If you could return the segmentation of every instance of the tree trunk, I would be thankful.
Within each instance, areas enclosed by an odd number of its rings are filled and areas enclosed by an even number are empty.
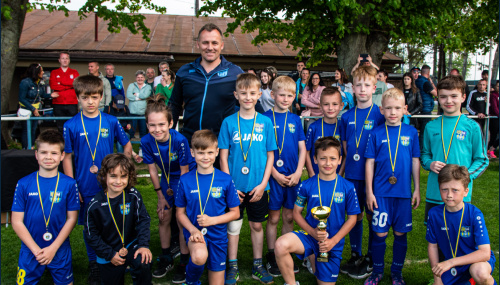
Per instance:
[[[437,69],[438,53],[438,46],[439,45],[435,44],[433,46],[433,63],[432,74],[436,75],[437,73]]]
[[[451,71],[453,63],[453,52],[449,51],[448,60],[448,66],[447,73],[445,74],[449,74]]]
[[[438,69],[438,73],[437,75],[439,81],[445,75],[446,63],[445,53],[443,44],[439,45],[439,56]]]
[[[462,72],[462,76],[464,79],[465,80],[467,75],[468,59],[468,53],[466,52],[464,52],[462,56],[463,56],[463,61]]]
[[[339,67],[344,69],[349,78],[353,67],[356,65],[359,54],[367,53],[365,46],[367,35],[359,33],[355,33],[353,34],[349,34],[344,37],[341,45],[337,49],[337,58]]]
[[[22,30],[26,14],[26,10],[22,9],[28,2],[28,0],[2,0],[2,7],[11,7],[11,19],[6,19],[2,14],[1,23],[1,76],[2,80],[1,89],[1,113],[4,114],[8,112],[9,108],[9,99],[13,76],[17,62],[19,47],[19,43]],[[10,134],[8,132],[7,124],[2,124],[2,136],[8,144],[11,140]]]
[[[492,83],[495,83],[496,85],[496,81],[493,81],[497,79],[497,77],[499,69],[499,47],[497,44],[496,52],[495,52],[493,64],[492,69]]]

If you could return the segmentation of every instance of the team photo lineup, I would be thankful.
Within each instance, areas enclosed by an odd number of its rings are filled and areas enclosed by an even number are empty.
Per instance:
[[[52,71],[50,79],[51,95],[38,87],[43,71],[41,64],[31,64],[21,82],[19,96],[20,110],[37,117],[41,98],[53,97],[54,115],[72,117],[66,121],[58,120],[56,129],[43,130],[38,136],[23,122],[22,148],[29,146],[27,133],[31,132],[39,170],[17,181],[12,208],[12,226],[21,243],[17,266],[16,284],[37,284],[47,270],[55,284],[132,284],[188,284],[244,284],[254,278],[264,284],[299,284],[295,275],[302,269],[316,284],[335,284],[341,274],[368,284],[414,284],[405,280],[403,270],[409,247],[423,247],[428,254],[427,270],[433,276],[429,284],[498,284],[492,276],[496,261],[482,210],[472,203],[473,181],[485,172],[498,146],[498,81],[491,89],[493,112],[489,130],[485,126],[487,79],[480,80],[476,90],[469,93],[467,84],[457,70],[434,84],[429,78],[430,66],[415,67],[402,76],[402,90],[387,82],[387,72],[373,64],[370,55],[361,54],[351,72],[352,84],[343,68],[335,71],[335,84],[326,87],[320,74],[309,70],[303,61],[298,61],[296,74],[278,76],[278,71],[271,66],[257,73],[252,68],[246,72],[223,57],[223,33],[216,25],[209,23],[200,28],[196,43],[201,57],[173,72],[166,61],[159,64],[161,74],[156,77],[152,68],[136,71],[135,81],[125,88],[122,76],[114,76],[114,66],[106,63],[106,77],[99,73],[99,62],[89,62],[89,75],[82,75],[69,67],[70,53],[60,52],[60,68]],[[82,226],[89,275],[79,281],[73,274],[74,261],[69,236],[77,224]],[[156,213],[148,212],[143,195],[136,187],[140,165],[148,171],[148,192],[157,193]],[[425,244],[412,242],[408,235],[416,224],[425,224]],[[238,257],[249,256],[249,248],[241,249],[242,242],[251,243],[252,267],[239,266]],[[151,227],[158,230],[160,251],[150,251]],[[428,175],[425,194],[421,195],[421,167]],[[425,209],[425,220],[415,220],[412,213],[419,207]],[[437,118],[411,116],[433,114],[435,97],[439,105]],[[389,276],[384,275],[386,252],[392,259]],[[140,148],[135,152],[130,139],[140,134]],[[158,226],[151,224],[151,215],[158,215]],[[462,114],[463,106],[477,120]],[[482,136],[490,130],[490,142],[485,142]],[[116,117],[138,117],[134,120],[120,120]],[[171,270],[174,277],[165,278]]]

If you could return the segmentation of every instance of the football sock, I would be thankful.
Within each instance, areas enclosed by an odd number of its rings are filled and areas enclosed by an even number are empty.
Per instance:
[[[362,241],[363,225],[363,221],[361,220],[362,221],[357,221],[355,225],[349,233],[350,243],[351,247],[351,251],[358,253],[361,257],[362,253],[361,251],[362,249]]]
[[[383,273],[384,271],[384,260],[386,248],[386,239],[387,235],[383,237],[379,237],[378,235],[374,234],[373,235],[372,244],[373,256],[372,254],[373,266],[373,272],[376,273]]]
[[[190,258],[186,268],[186,284],[191,285],[200,284],[199,281],[203,273],[205,265],[197,265],[193,263],[191,259]]]
[[[190,259],[190,258],[189,254],[182,254],[181,252],[180,261],[180,265],[185,265],[183,266],[187,265]]]
[[[393,252],[393,262],[391,268],[391,272],[397,274],[402,274],[402,270],[406,256],[407,250],[407,235],[406,233],[400,236],[396,235],[394,235]]]

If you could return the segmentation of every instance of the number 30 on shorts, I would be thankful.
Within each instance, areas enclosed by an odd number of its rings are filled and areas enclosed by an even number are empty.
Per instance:
[[[374,214],[372,218],[372,225],[381,227],[385,227],[386,226],[388,214],[384,212],[380,213],[379,211],[373,211]]]

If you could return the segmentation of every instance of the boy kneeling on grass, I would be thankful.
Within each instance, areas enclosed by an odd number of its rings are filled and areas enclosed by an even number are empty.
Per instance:
[[[496,261],[493,253],[490,248],[490,242],[483,214],[478,208],[471,204],[462,202],[469,192],[468,186],[470,182],[469,172],[465,166],[459,166],[455,164],[448,164],[440,170],[438,177],[439,188],[442,200],[445,204],[434,207],[429,212],[426,238],[429,243],[428,248],[429,259],[434,276],[434,284],[467,284],[471,277],[477,284],[486,285],[497,284],[491,275]],[[438,246],[445,257],[445,261],[439,262]]]
[[[335,284],[338,276],[344,242],[344,238],[353,227],[360,212],[356,191],[353,184],[336,174],[337,166],[341,163],[340,148],[340,142],[332,137],[319,138],[315,143],[315,161],[318,165],[319,173],[305,181],[300,185],[293,213],[294,220],[303,229],[282,235],[276,242],[275,253],[278,265],[286,284],[296,284],[293,268],[293,260],[290,253],[295,253],[301,260],[312,254],[316,256],[315,274],[318,284]],[[326,230],[322,231],[317,228],[319,221],[312,216],[311,209],[318,206],[329,207],[331,211],[326,223]],[[305,219],[302,215],[302,210],[307,202],[307,213]],[[320,253],[328,253],[328,259],[319,259]],[[347,220],[344,219],[347,214]]]
[[[124,284],[124,276],[128,265],[131,269],[131,273],[134,284],[143,285],[150,285],[152,278],[150,267],[152,254],[149,249],[150,231],[150,218],[145,207],[141,194],[133,187],[136,181],[135,165],[128,157],[120,153],[108,154],[103,160],[98,175],[98,179],[102,186],[103,191],[98,192],[90,202],[86,215],[86,220],[84,232],[90,246],[95,250],[100,273],[101,284]]]
[[[183,228],[185,241],[189,247],[190,259],[186,269],[186,283],[190,285],[201,284],[200,279],[206,263],[209,271],[208,278],[208,284],[224,285],[228,244],[227,227],[228,223],[239,218],[239,209],[240,201],[233,181],[230,175],[214,168],[213,165],[219,152],[217,138],[211,130],[199,130],[192,135],[192,146],[191,153],[197,164],[197,168],[180,177],[179,187],[175,201],[177,208],[177,217]]]

